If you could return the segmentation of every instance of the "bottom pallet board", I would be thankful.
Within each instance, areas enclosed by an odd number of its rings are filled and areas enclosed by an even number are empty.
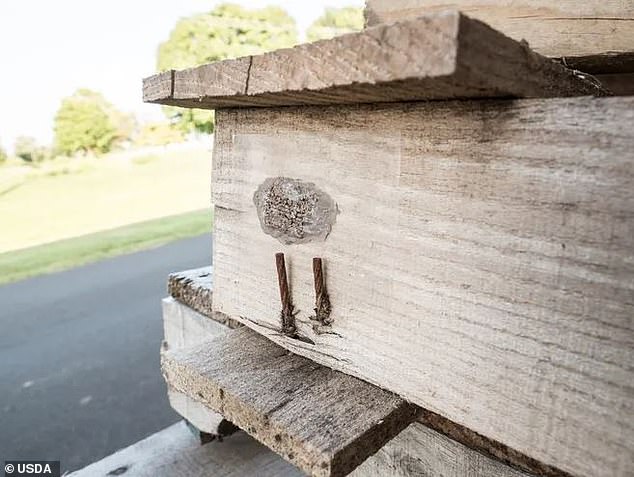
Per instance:
[[[301,477],[306,475],[245,433],[239,432],[223,440],[202,445],[182,421],[69,475],[69,477],[109,477],[116,475],[135,477]],[[467,448],[419,423],[413,423],[352,473],[350,477],[532,477]]]
[[[127,477],[244,477],[250,476],[267,477],[302,477],[304,474],[249,436],[240,432],[221,442],[217,441],[201,446],[184,422],[179,422],[139,442],[71,474],[69,477],[108,477],[120,475]]]
[[[162,355],[162,371],[169,386],[196,399],[211,409],[217,412],[308,473],[315,476],[345,476],[416,419],[418,409],[397,396],[360,380],[322,366],[302,357],[294,355],[247,328],[241,328],[209,341],[184,349],[167,352]]]

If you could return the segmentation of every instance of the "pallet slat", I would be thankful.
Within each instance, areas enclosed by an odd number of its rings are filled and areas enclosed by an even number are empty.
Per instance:
[[[396,396],[357,379],[321,366],[307,359],[292,354],[244,326],[214,340],[186,349],[167,352],[162,355],[162,370],[168,385],[210,407],[312,476],[345,476],[416,419],[417,409]]]
[[[178,302],[172,296],[162,300],[162,308],[164,335],[161,352],[187,347],[219,336],[227,332],[228,328],[222,324],[199,313],[193,309]],[[197,401],[187,395],[168,386],[167,393],[170,406],[181,416],[202,432],[214,436],[225,436],[235,432],[235,426],[224,419],[222,415],[203,406]],[[197,277],[196,285],[185,288],[182,281],[178,282],[180,291],[182,291],[196,303],[200,303],[200,297],[202,293],[211,299],[211,292],[207,278],[211,271],[210,267],[203,272],[199,269],[182,272],[179,276]],[[195,279],[191,279],[186,283],[193,284]]]
[[[524,45],[501,34],[482,23],[455,12],[449,11],[390,25],[382,25],[332,39],[251,57],[223,61],[186,70],[161,73],[144,80],[144,101],[184,107],[210,108],[383,102],[390,101],[482,97],[542,97],[605,94],[597,84],[532,51]]]
[[[171,297],[205,316],[209,317],[213,316],[212,298],[213,282],[213,266],[206,266],[198,268],[187,270],[170,274],[168,280],[168,292]],[[235,328],[241,325],[236,321],[220,317],[217,317],[216,321],[230,328]]]
[[[305,475],[293,466],[244,433],[238,433],[221,442],[217,441],[201,446],[199,442],[186,427],[185,423],[179,422],[132,445],[86,467],[70,474],[69,477],[110,477],[120,475],[130,475],[136,477],[241,477],[249,476],[270,477],[301,477]]]
[[[543,55],[551,57],[566,57],[574,68],[577,61],[584,63],[599,61],[599,65],[612,65],[615,54],[632,52],[634,48],[634,2],[618,0],[525,0],[503,1],[479,0],[455,0],[451,2],[428,0],[366,0],[366,23],[370,26],[381,23],[400,21],[443,10],[449,7],[458,9],[473,17],[481,20],[509,36],[518,40],[525,39],[534,50]],[[579,68],[590,73],[600,73],[596,69],[592,71]]]
[[[215,243],[214,268],[214,312],[239,321],[294,352],[373,383],[541,462],[577,475],[615,477],[634,473],[634,426],[630,418],[634,399],[634,322],[634,215],[634,98],[617,98],[458,102],[219,111],[214,163]],[[336,201],[338,214],[326,241],[286,245],[263,231],[253,195],[266,181],[277,176],[312,184]],[[296,337],[281,333],[280,304],[274,258],[278,251],[286,254],[296,315]],[[330,328],[314,327],[315,300],[311,258],[322,257],[332,310]]]
[[[180,422],[69,475],[69,477],[108,477],[126,474],[138,477],[302,477],[306,475],[245,433],[239,432],[219,442],[215,441],[201,446],[184,424]],[[531,477],[469,449],[415,422],[353,472],[350,477],[408,477],[415,475],[454,477]]]

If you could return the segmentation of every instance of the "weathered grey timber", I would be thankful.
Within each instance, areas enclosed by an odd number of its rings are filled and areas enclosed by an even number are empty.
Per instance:
[[[68,477],[110,477],[115,476],[136,477],[241,477],[249,476],[268,477],[301,477],[305,475],[300,471],[245,433],[238,433],[220,442],[216,441],[202,446],[187,428],[184,422],[179,422],[103,459],[73,473]]]
[[[162,370],[168,385],[215,410],[310,475],[319,476],[343,476],[350,472],[416,419],[417,408],[391,393],[293,354],[247,328],[243,327],[218,338],[186,349],[167,352],[162,355]]]
[[[208,317],[213,317],[213,266],[206,266],[195,269],[178,272],[170,274],[168,280],[168,292],[171,297],[184,304],[196,311]],[[237,322],[223,317],[217,317],[216,320],[232,329],[241,325]]]
[[[499,101],[471,101],[337,107],[280,108],[218,111],[214,167],[215,236],[214,279],[214,312],[240,321],[292,351],[327,366],[356,375],[545,464],[579,476],[626,476],[634,473],[634,320],[634,97]],[[264,179],[281,175],[312,182],[338,202],[339,214],[325,242],[285,246],[262,232],[252,196]],[[280,304],[273,256],[280,251],[286,254],[299,341],[280,333]],[[311,265],[312,257],[323,257],[333,323],[329,333],[313,333],[314,294]]]
[[[450,5],[468,15],[483,21],[505,34],[519,41],[525,39],[537,53],[551,57],[566,57],[571,66],[577,68],[576,60],[586,63],[603,55],[609,56],[634,50],[634,2],[619,0],[524,0],[502,1],[480,0],[453,0]],[[367,0],[365,13],[368,26],[381,23],[400,21],[444,10],[448,7],[448,2],[433,0]],[[602,64],[610,64],[610,58],[604,58]],[[594,73],[599,71],[590,71],[579,67],[583,71]]]
[[[181,71],[164,72],[144,80],[144,101],[184,107],[207,108],[357,103],[492,97],[545,97],[605,94],[597,83],[530,50],[526,44],[511,39],[480,22],[455,11],[446,11],[389,25],[378,25],[360,32],[251,57],[223,61]]]

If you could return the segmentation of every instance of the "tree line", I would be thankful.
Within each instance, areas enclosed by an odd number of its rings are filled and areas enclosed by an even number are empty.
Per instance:
[[[127,143],[160,145],[183,140],[186,135],[192,133],[212,133],[214,126],[213,111],[164,107],[166,122],[139,126],[133,115],[120,112],[99,93],[88,89],[80,89],[71,96],[63,99],[54,119],[54,145],[50,148],[39,145],[32,137],[17,138],[14,147],[15,156],[27,162],[37,162],[59,155],[69,156],[79,154],[101,154]],[[166,41],[159,45],[157,57],[157,70],[181,69],[221,60],[262,53],[281,48],[291,47],[299,43],[297,26],[293,18],[281,7],[268,7],[261,9],[248,9],[235,4],[221,4],[209,12],[181,19],[176,24]],[[363,14],[360,8],[346,7],[342,8],[328,8],[306,31],[306,41],[316,41],[363,29]],[[6,152],[0,147],[0,164],[8,158]]]

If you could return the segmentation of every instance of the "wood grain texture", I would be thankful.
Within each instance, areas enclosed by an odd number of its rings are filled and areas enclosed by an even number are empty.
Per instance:
[[[448,11],[390,25],[380,25],[360,32],[251,57],[224,61],[176,72],[172,76],[173,83],[171,89],[155,85],[165,81],[165,73],[144,79],[144,101],[193,108],[210,108],[312,104],[362,103],[411,100],[482,97],[542,97],[604,94],[595,82],[575,74],[570,70],[533,52],[526,46],[501,34],[482,23],[456,12]],[[171,91],[160,98],[154,91]]]
[[[561,477],[568,474],[518,452],[501,443],[492,440],[423,408],[418,421],[426,426],[445,435],[468,448],[487,455],[496,460],[537,475],[551,477]],[[210,319],[212,315],[211,311],[205,316],[170,297],[163,300],[165,336],[169,338],[170,348],[191,345],[214,336],[227,329],[215,320]],[[218,429],[227,429],[227,421],[217,420],[221,416],[194,399],[169,387],[168,394],[172,406],[178,413],[200,429],[208,433],[213,433],[214,422],[219,422]],[[211,267],[204,268],[178,273],[173,276],[189,276],[193,279],[179,281],[178,285],[183,296],[197,297],[201,291],[207,294],[211,303],[211,278],[205,274],[212,271]],[[410,455],[411,459],[417,459],[417,449],[408,447],[396,449],[390,452]],[[422,449],[422,453],[427,456],[430,450]],[[433,446],[434,440],[430,440],[426,447]],[[455,467],[451,466],[447,472],[453,472]],[[212,335],[205,328],[211,327]],[[200,275],[204,275],[203,279],[195,279]],[[210,323],[203,323],[206,319]]]
[[[161,353],[171,349],[178,349],[193,345],[219,336],[229,331],[226,326],[169,297],[162,300],[164,338]],[[171,407],[181,416],[202,432],[215,436],[225,436],[235,432],[235,426],[224,419],[222,415],[207,408],[186,394],[180,392],[168,386],[168,399]],[[199,283],[195,288],[200,288],[206,292],[208,283],[192,279],[188,283]],[[203,273],[199,270],[183,272],[183,275],[199,278]],[[196,290],[192,290],[193,296],[197,296]],[[178,284],[182,286],[182,281]]]
[[[451,8],[458,9],[468,15],[483,21],[505,34],[517,40],[526,39],[533,49],[543,55],[553,57],[575,57],[618,52],[631,52],[634,48],[634,3],[630,0],[560,0],[556,1],[546,0],[457,0],[449,2],[440,2],[436,0],[366,0],[366,23],[370,26],[380,23],[400,21]]]
[[[571,474],[546,464],[519,452],[499,442],[490,439],[470,429],[460,425],[426,409],[421,409],[418,420],[425,428],[439,433],[453,442],[464,445],[468,449],[466,452],[474,451],[484,455],[498,462],[531,475],[537,475],[541,477],[571,477]],[[469,459],[465,455],[464,459]]]
[[[221,442],[217,441],[201,446],[183,422],[179,422],[105,458],[71,474],[72,477],[108,477],[119,475],[138,477],[241,477],[249,476],[268,477],[302,477],[304,474],[245,433],[238,433]]]
[[[430,429],[419,423],[413,423],[357,469],[351,473],[349,477],[411,477],[415,476],[436,477],[527,477],[532,475],[510,467],[464,446],[435,431]]]
[[[560,476],[561,474],[508,450],[498,443],[494,443],[428,411],[423,411],[418,419],[425,424],[414,423],[389,442],[376,454],[354,471],[354,477],[391,475],[397,472],[411,471],[415,475],[446,476],[458,475],[467,467],[473,472],[465,475],[495,475],[500,477],[526,475],[504,464],[506,462],[530,471],[536,471],[538,475]],[[192,345],[221,335],[229,330],[217,322],[170,298],[165,298],[163,302],[165,337],[169,344],[165,349],[174,349]],[[169,403],[177,412],[200,430],[209,434],[226,436],[234,432],[235,428],[219,414],[197,400],[168,386]],[[206,287],[207,283],[196,280],[190,280],[179,285],[192,288]],[[198,274],[190,272],[183,272],[191,277]],[[195,295],[195,289],[187,295]]]
[[[183,304],[172,297],[162,299],[162,305],[164,336],[164,341],[163,350],[182,348],[188,346],[213,338],[227,332],[228,328],[223,324],[204,315],[198,312],[189,306]],[[191,292],[195,293],[201,289],[206,292],[209,291],[209,298],[211,299],[212,294],[210,290],[205,287],[203,283],[192,281]],[[195,282],[198,286],[194,285]]]
[[[213,266],[206,266],[199,268],[177,272],[170,274],[168,280],[168,292],[170,296],[179,302],[185,304],[190,308],[210,318],[214,317],[212,304],[213,302]],[[237,321],[215,315],[215,320],[230,328],[235,328],[241,326]],[[169,330],[165,329],[166,335]],[[214,325],[205,324],[210,327]]]
[[[224,416],[307,473],[316,476],[345,476],[411,423],[416,417],[416,408],[395,395],[352,377],[322,366],[302,357],[293,354],[247,328],[243,327],[214,340],[190,348],[168,352],[162,355],[162,371],[168,385],[192,397]]]
[[[215,245],[214,258],[214,313],[238,320],[294,352],[393,391],[423,407],[553,467],[581,476],[625,476],[634,473],[634,322],[634,116],[634,98],[621,98],[459,102],[219,111],[214,156]],[[326,242],[286,246],[261,231],[252,194],[265,179],[278,175],[314,183],[333,198],[340,212]],[[280,307],[274,261],[276,251],[285,252],[299,340],[280,334]],[[315,331],[311,317],[315,304],[311,265],[313,257],[323,257],[325,278],[332,307],[330,329]]]
[[[143,80],[143,102],[152,102],[162,99],[160,98],[170,97],[173,95],[174,75],[174,70],[168,70],[170,71],[165,71],[152,76],[152,81]]]
[[[71,474],[69,477],[110,477],[114,475],[125,475],[140,477],[301,477],[306,475],[245,433],[240,432],[225,439],[221,442],[217,441],[201,446],[183,422],[179,422],[134,444]],[[418,423],[413,423],[352,473],[352,477],[419,476],[434,477],[525,477],[529,475],[510,468],[466,448],[429,429]]]

